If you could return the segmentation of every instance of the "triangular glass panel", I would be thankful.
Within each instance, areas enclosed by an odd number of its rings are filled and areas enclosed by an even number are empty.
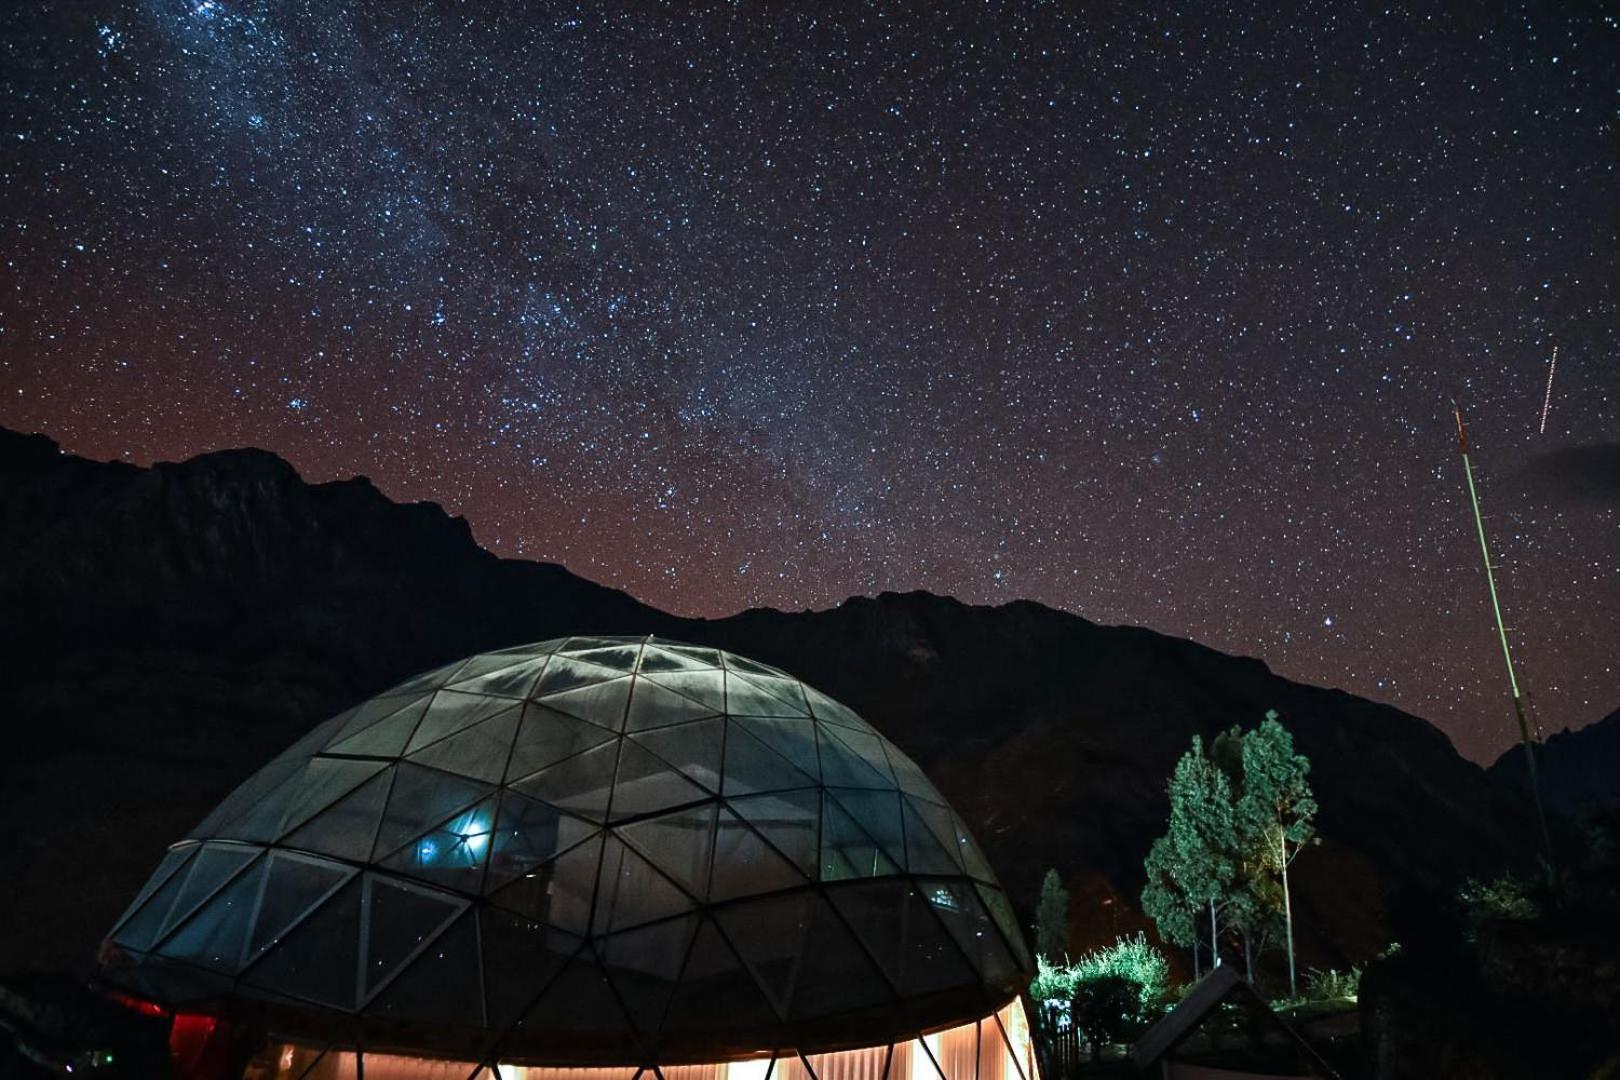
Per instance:
[[[511,790],[549,803],[591,820],[600,821],[604,819],[613,785],[619,750],[618,740],[614,740],[569,758],[510,784]]]
[[[402,754],[426,711],[431,699],[424,698],[329,746],[325,752],[332,754],[384,757],[397,757]]]
[[[710,794],[659,758],[632,741],[622,742],[610,810],[614,821],[657,812],[708,798]]]
[[[789,1019],[804,1020],[869,1006],[894,997],[894,992],[858,942],[824,898],[817,895],[810,907],[810,923],[802,948],[802,958],[793,989],[789,1012]]]
[[[631,1034],[634,1029],[607,980],[588,942],[583,950],[566,964],[517,1026],[521,1030],[575,1033],[587,1032],[607,1036]]]
[[[380,858],[395,851],[451,818],[490,792],[491,786],[401,761],[395,768],[394,781],[373,850],[373,858]]]
[[[453,680],[454,676],[469,662],[463,658],[411,677],[387,691],[388,696],[428,692],[439,689]]]
[[[159,933],[159,937],[163,936],[240,871],[259,854],[259,849],[253,847],[207,843],[191,863],[171,909]]]
[[[578,937],[584,937],[589,931],[592,905],[603,846],[602,835],[597,835],[570,849],[548,863],[544,863],[489,894],[491,902],[535,922],[559,928]]]
[[[818,721],[842,727],[870,733],[873,729],[855,712],[807,684],[801,684],[811,711]]]
[[[953,817],[959,852],[962,856],[964,865],[969,875],[982,881],[994,883],[997,879],[982,851],[959,817]]]
[[[267,991],[341,1009],[352,1010],[356,1003],[361,915],[361,890],[359,881],[350,881],[255,962],[244,977],[247,984]]]
[[[690,659],[704,667],[713,668],[723,667],[720,651],[712,648],[700,647],[669,642],[658,642],[658,647],[664,651]]]
[[[566,963],[582,947],[582,939],[524,918],[497,907],[489,907],[478,912],[487,997],[488,1026],[495,1030],[506,1030],[523,1015]]]
[[[548,655],[555,652],[566,644],[567,638],[551,638],[543,641],[512,646],[482,655],[519,656],[533,656]]]
[[[963,872],[963,868],[955,853],[954,825],[948,810],[925,801],[918,801],[902,796],[908,870],[914,874],[954,874]]]
[[[798,681],[790,678],[767,675],[744,674],[733,671],[727,674],[733,677],[771,695],[791,711],[791,715],[808,718],[810,714]]]
[[[728,652],[724,654],[724,664],[728,670],[749,674],[791,679],[792,677],[779,669],[748,658]]]
[[[181,843],[168,848],[159,864],[115,925],[115,929],[120,928],[130,917],[157,889],[169,881],[199,849],[199,845],[192,843]]]
[[[550,665],[552,657],[539,657],[528,659],[504,668],[490,672],[473,679],[460,678],[450,686],[456,690],[474,694],[503,697],[511,699],[523,699],[529,697],[543,673]]]
[[[382,867],[448,888],[467,895],[475,895],[481,891],[485,861],[490,848],[495,816],[495,799],[488,798],[414,839],[378,863]]]
[[[728,806],[743,818],[776,850],[793,862],[807,879],[814,880],[819,876],[819,846],[822,792],[813,788],[729,799]]]
[[[707,664],[695,658],[658,646],[648,645],[642,651],[638,671],[644,673],[701,670],[717,666],[717,664]]]
[[[615,679],[546,695],[538,700],[545,706],[616,732],[622,730],[634,676],[624,675]]]
[[[295,756],[288,751],[271,761],[232,792],[201,822],[188,835],[199,839],[220,838],[265,842],[274,839],[291,793],[287,781],[302,769],[307,758]],[[267,802],[271,803],[269,815],[260,809]]]
[[[725,1030],[729,1033],[770,1030],[776,1027],[780,1019],[778,1012],[771,1006],[753,977],[712,922],[705,918],[689,951],[679,990],[670,1003],[663,1023],[667,1031],[694,1031]]]
[[[195,836],[216,836],[223,840],[248,840],[257,844],[268,844],[282,833],[282,819],[287,817],[287,807],[302,792],[295,779],[308,762],[308,758],[299,758],[272,764],[280,764],[280,783],[265,792],[253,805],[244,804],[239,813],[218,829],[199,829]]]
[[[900,789],[908,794],[928,800],[941,805],[948,805],[945,799],[917,765],[904,754],[890,745],[888,755],[889,761]]]
[[[444,690],[435,695],[406,748],[406,754],[412,754],[446,737],[514,707],[514,702],[507,698],[495,697]]]
[[[723,673],[718,670],[673,672],[642,676],[641,681],[649,682],[681,695],[699,704],[713,714],[725,713],[725,702]]]
[[[484,891],[491,891],[528,872],[590,836],[597,829],[593,823],[561,812],[552,806],[508,790],[501,793],[499,811],[492,843]]]
[[[508,780],[520,778],[611,740],[614,734],[599,726],[531,702],[523,707],[523,717],[514,742],[506,774]]]
[[[695,914],[654,924],[599,940],[596,944],[598,954],[610,981],[638,1031],[652,1035],[659,1031],[671,997],[678,984],[699,920]]]
[[[909,889],[904,906],[904,944],[901,992],[909,996],[918,996],[953,987],[979,985],[980,977],[951,936],[947,934],[933,905],[913,888]]]
[[[1017,919],[1005,894],[998,888],[976,882],[975,887],[995,923],[1002,933],[1004,939],[1011,949],[1021,969],[1029,970],[1034,967],[1018,925]]]
[[[904,879],[881,879],[840,885],[827,890],[827,896],[861,942],[878,963],[892,986],[901,986],[906,946],[905,923],[906,904],[912,888]]]
[[[828,792],[854,819],[868,835],[877,841],[896,864],[905,866],[905,842],[900,810],[900,797],[897,792],[828,788]]]
[[[684,893],[646,860],[616,837],[609,836],[604,845],[593,922],[593,932],[600,936],[690,911],[695,905],[692,897]]]
[[[712,903],[803,886],[808,880],[790,862],[774,849],[742,819],[727,811],[721,811],[718,817],[708,899]]]
[[[292,831],[319,812],[332,805],[387,767],[389,763],[376,760],[332,759],[316,757],[310,760],[298,778],[290,783],[294,793],[281,828],[284,834]]]
[[[599,636],[576,636],[568,638],[564,647],[559,650],[571,655],[585,650],[633,645],[638,645],[645,641],[646,637],[610,636]]]
[[[818,723],[817,730],[823,779],[827,785],[891,790],[896,787],[891,777],[880,771],[838,737],[838,733],[853,734],[845,730]]]
[[[531,695],[536,698],[623,677],[624,673],[613,668],[576,660],[562,654],[553,657]]]
[[[503,779],[523,707],[515,704],[508,709],[412,754],[411,761],[473,779],[496,783]]]
[[[661,686],[646,678],[638,678],[635,682],[627,715],[625,731],[633,732],[687,722],[719,714],[717,710]]]
[[[638,645],[620,645],[574,651],[570,651],[570,658],[579,661],[594,663],[626,673],[634,672],[642,646]]]
[[[432,695],[420,693],[413,693],[398,696],[388,695],[374,697],[364,702],[349,713],[343,726],[331,734],[330,741],[324,745],[334,744],[350,737],[377,722],[407,707],[419,704]]]
[[[887,787],[897,787],[885,750],[882,739],[874,733],[833,726],[821,725],[818,732],[829,736],[851,750],[882,777]]]
[[[719,716],[708,719],[636,733],[631,736],[633,740],[711,792],[720,791],[722,749],[725,737],[725,720]]]
[[[733,721],[790,763],[813,782],[820,783],[821,771],[814,724],[801,719],[734,716]]]
[[[723,792],[729,796],[739,796],[771,791],[812,788],[816,781],[756,738],[740,721],[751,718],[729,718],[726,738]],[[810,726],[807,721],[783,721],[802,725],[808,733]]]
[[[885,876],[899,873],[901,865],[895,857],[904,849],[896,847],[894,853],[865,830],[834,798],[830,791],[824,793],[822,820],[821,863],[821,880],[826,881]],[[898,804],[893,812],[895,826],[893,840],[898,840]],[[896,793],[889,798],[898,799]]]
[[[371,853],[372,843],[392,782],[392,774],[384,770],[283,838],[282,846],[309,851],[355,861],[366,861]]]
[[[370,997],[428,942],[432,940],[466,906],[466,902],[437,892],[413,887],[368,873],[364,880],[364,901],[366,905],[366,950],[363,962],[361,997]],[[470,958],[475,962],[478,954],[474,948]]]
[[[617,827],[615,831],[644,855],[691,896],[701,901],[706,895],[714,841],[715,805],[710,803]]]
[[[420,950],[363,1009],[366,1014],[401,1020],[450,1024],[471,1028],[484,1026],[483,988],[477,924],[473,912],[465,912],[446,930]],[[368,978],[373,974],[368,962]]]
[[[189,866],[171,874],[165,883],[151,893],[145,904],[127,916],[112,938],[119,944],[128,949],[144,952],[150,949],[164,926],[187,877]]]
[[[917,882],[918,887],[960,948],[986,982],[997,983],[1012,977],[1017,969],[1001,933],[993,924],[973,886],[961,881],[932,881],[924,879]]]
[[[805,940],[809,932],[816,895],[808,891],[763,898],[744,905],[717,909],[714,914],[726,936],[776,1011],[786,1018],[792,989],[802,962]]]
[[[264,879],[267,860],[260,859],[188,918],[163,944],[160,950],[164,955],[234,976],[240,968],[243,953]]]
[[[728,713],[734,715],[808,718],[808,711],[801,705],[794,705],[763,689],[756,682],[728,670],[725,677],[726,703]]]
[[[248,943],[246,960],[251,961],[255,956],[280,938],[318,903],[335,892],[339,886],[355,873],[352,869],[315,859],[273,852],[269,855],[266,886]]]

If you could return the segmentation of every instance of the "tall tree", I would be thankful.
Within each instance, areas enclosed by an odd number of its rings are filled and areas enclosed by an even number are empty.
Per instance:
[[[1068,926],[1068,893],[1055,869],[1049,869],[1043,879],[1036,915],[1036,935],[1037,951],[1049,964],[1058,965],[1065,962],[1067,958]]]
[[[1178,761],[1169,783],[1170,811],[1169,829],[1150,868],[1150,887],[1157,875],[1161,886],[1168,881],[1180,893],[1200,921],[1207,913],[1212,967],[1220,964],[1219,938],[1221,909],[1230,901],[1230,890],[1237,871],[1237,838],[1230,784],[1225,774],[1205,756],[1202,740],[1195,735],[1191,749]],[[1173,903],[1156,892],[1152,901],[1171,916],[1170,932],[1175,933]],[[1144,904],[1151,902],[1145,891]]]
[[[1242,739],[1243,790],[1235,811],[1239,829],[1246,836],[1257,838],[1265,869],[1278,877],[1281,887],[1289,972],[1290,996],[1297,996],[1296,962],[1288,870],[1293,860],[1314,835],[1314,819],[1317,807],[1307,779],[1309,760],[1294,750],[1291,734],[1279,721],[1276,710],[1268,710],[1262,723]]]
[[[1174,869],[1175,853],[1169,837],[1163,836],[1153,842],[1145,863],[1147,881],[1141,897],[1144,914],[1153,919],[1161,939],[1170,944],[1191,949],[1195,979],[1201,975],[1197,911],[1187,894],[1176,879]]]

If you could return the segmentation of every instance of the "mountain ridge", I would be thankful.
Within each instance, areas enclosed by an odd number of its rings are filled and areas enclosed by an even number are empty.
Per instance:
[[[1518,788],[1461,758],[1439,728],[1391,707],[1279,677],[1260,658],[1238,657],[1141,627],[1109,627],[1029,600],[978,606],[919,590],[851,598],[831,608],[788,613],[759,607],[717,620],[673,616],[553,564],[501,558],[477,546],[467,523],[432,503],[393,503],[365,478],[310,484],[269,451],[221,451],[147,468],[75,458],[44,438],[0,433],[0,585],[0,620],[11,621],[10,676],[0,688],[0,717],[16,751],[0,763],[0,782],[20,795],[0,817],[0,859],[17,870],[20,888],[0,900],[0,927],[47,927],[53,934],[0,930],[0,961],[61,964],[88,953],[161,850],[258,765],[318,721],[410,674],[474,652],[571,633],[649,633],[728,648],[785,668],[857,709],[930,772],[986,844],[1004,881],[1027,912],[1044,868],[1057,865],[1074,888],[1076,943],[1090,944],[1110,926],[1130,927],[1145,846],[1163,826],[1165,776],[1188,742],[1279,709],[1314,764],[1325,844],[1301,859],[1303,948],[1326,963],[1359,958],[1384,945],[1383,913],[1406,887],[1429,888],[1526,860],[1535,845]],[[77,889],[87,864],[100,871],[103,889]]]

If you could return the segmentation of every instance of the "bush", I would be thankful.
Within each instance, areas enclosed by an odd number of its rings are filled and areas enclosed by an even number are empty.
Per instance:
[[[1145,1019],[1155,1013],[1167,995],[1169,980],[1168,964],[1163,955],[1148,942],[1143,934],[1139,933],[1132,937],[1117,939],[1113,945],[1086,955],[1073,965],[1077,982],[1112,977],[1121,979],[1135,988],[1135,1019]]]
[[[1470,878],[1459,891],[1458,898],[1462,905],[1467,937],[1472,940],[1480,926],[1488,922],[1533,920],[1541,916],[1541,900],[1538,887],[1508,874],[1489,882],[1483,882]]]
[[[1353,967],[1343,973],[1334,969],[1321,970],[1313,969],[1307,973],[1305,980],[1306,993],[1304,997],[1305,1002],[1328,1001],[1344,999],[1357,1000],[1359,993],[1360,967]]]
[[[1079,1024],[1088,1038],[1110,1041],[1132,1026],[1154,1019],[1168,995],[1168,965],[1163,955],[1140,934],[1116,940],[1113,945],[1088,954],[1068,965],[1052,965],[1043,958],[1037,958],[1037,972],[1029,991],[1037,1006],[1038,1021],[1048,1031],[1065,1031],[1071,1022]]]

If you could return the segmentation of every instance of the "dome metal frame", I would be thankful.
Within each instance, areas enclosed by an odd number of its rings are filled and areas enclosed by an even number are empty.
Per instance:
[[[349,1045],[558,1065],[705,1062],[793,1050],[807,1054],[870,1045],[979,1019],[1006,1005],[1026,986],[1033,966],[1004,893],[969,831],[918,767],[851,710],[778,669],[722,651],[651,638],[574,637],[481,654],[412,678],[320,725],[239,787],[167,855],[111,932],[107,980],[167,1005],[200,1008],[273,1032]]]

